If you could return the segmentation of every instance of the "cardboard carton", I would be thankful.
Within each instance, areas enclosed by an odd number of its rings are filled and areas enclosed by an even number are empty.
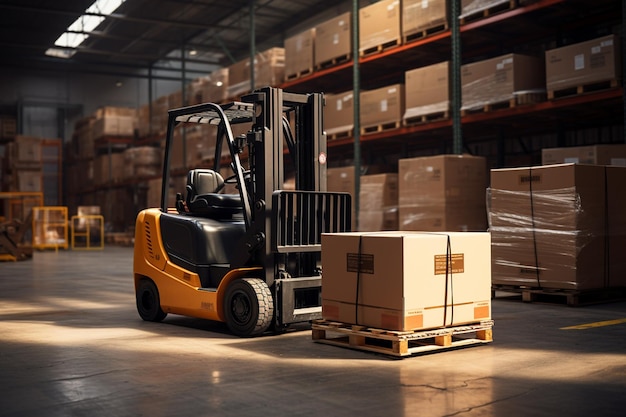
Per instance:
[[[439,155],[439,156],[404,159],[399,160],[399,230],[444,231],[483,231],[487,229],[485,194],[488,180],[486,162],[485,158],[466,155]]]
[[[404,87],[401,83],[392,85],[372,90],[361,92],[360,103],[360,115],[362,127],[370,127],[389,123],[400,122],[404,114]]]
[[[399,0],[382,0],[378,2],[364,7],[359,10],[360,15],[359,32],[359,51],[362,53],[373,48],[395,41],[399,44],[402,36],[401,25],[401,6]]]
[[[361,176],[360,187],[359,231],[367,231],[397,230],[398,226],[398,175],[394,173],[387,174],[367,175]]]
[[[547,166],[492,170],[490,196],[490,230],[492,234],[493,276],[494,284],[580,290],[602,288],[606,269],[604,260],[606,216],[605,167],[589,165],[564,164]]]
[[[407,71],[405,74],[405,104],[406,110],[404,114],[404,120],[409,120],[412,118],[442,112],[448,112],[450,107],[449,68],[448,61],[428,66]]]
[[[371,233],[355,233],[323,234],[322,239],[322,261],[324,268],[322,279],[322,314],[324,319],[398,331],[417,330],[477,322],[490,318],[491,277],[490,264],[490,238],[488,233],[430,233],[408,232],[375,232]]]
[[[620,144],[615,144],[611,145],[597,145],[574,147],[550,148],[542,149],[542,164],[547,165],[567,163],[576,163],[600,165],[605,165],[626,166],[626,145]]]
[[[618,38],[615,34],[588,41],[546,51],[545,60],[546,84],[548,91],[560,90],[594,83],[619,79],[621,70],[620,63]]]
[[[486,105],[501,103],[516,100],[518,95],[531,93],[535,94],[545,91],[545,75],[543,58],[516,54],[508,54],[499,57],[463,65],[461,69],[462,97],[462,110],[469,110],[479,109]]]
[[[312,28],[286,39],[284,43],[285,55],[285,74],[287,78],[301,74],[313,72],[314,64],[314,54],[315,28]]]
[[[332,135],[340,133],[352,132],[354,127],[354,118],[353,95],[352,91],[347,91],[347,92],[336,94],[329,94],[325,96],[324,119],[324,124],[325,130],[328,135]]]
[[[316,33],[316,38],[315,42],[319,47],[315,48],[314,53],[314,63],[316,67],[332,64],[332,60],[349,58],[352,53],[351,30],[351,13],[347,12],[341,15],[317,25],[315,29]]]
[[[402,32],[404,38],[409,37],[414,34],[442,25],[447,25],[446,0],[402,0]]]

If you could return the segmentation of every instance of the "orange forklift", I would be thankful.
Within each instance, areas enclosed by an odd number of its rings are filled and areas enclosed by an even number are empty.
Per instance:
[[[349,194],[326,192],[326,136],[323,130],[323,95],[319,93],[303,94],[286,92],[278,88],[264,87],[242,97],[241,101],[221,105],[210,103],[169,110],[162,181],[161,207],[145,209],[139,213],[136,222],[134,254],[134,280],[137,310],[143,320],[159,322],[169,313],[225,322],[231,332],[242,337],[258,336],[268,331],[280,331],[291,324],[321,318],[321,233],[349,231],[351,223],[351,202]],[[186,189],[177,194],[175,208],[167,207],[171,157],[176,125],[185,123],[208,123],[218,126],[213,169],[191,169],[187,174]],[[290,164],[295,172],[295,190],[284,190],[286,164]],[[223,145],[228,147],[228,161],[232,174],[224,179],[220,173]],[[234,138],[232,126],[240,123],[252,124],[246,135]],[[235,184],[237,193],[227,195],[224,190],[226,184]]]

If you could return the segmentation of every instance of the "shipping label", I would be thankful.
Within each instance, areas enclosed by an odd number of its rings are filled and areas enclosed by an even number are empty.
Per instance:
[[[435,255],[434,260],[434,275],[444,275],[448,272],[453,274],[464,273],[464,253],[458,254],[449,254]]]
[[[347,271],[350,272],[372,274],[374,274],[374,255],[370,254],[347,253]]]

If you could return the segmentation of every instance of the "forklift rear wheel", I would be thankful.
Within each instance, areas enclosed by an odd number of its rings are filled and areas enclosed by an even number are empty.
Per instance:
[[[231,332],[241,337],[247,337],[259,335],[265,332],[269,327],[273,318],[273,298],[270,290],[267,285],[263,280],[256,278],[242,278],[234,281],[229,285],[225,294],[224,311],[227,325]]]
[[[154,282],[148,279],[144,279],[139,282],[136,293],[136,303],[138,312],[142,319],[146,321],[160,322],[168,315],[160,308],[160,299],[158,290]]]

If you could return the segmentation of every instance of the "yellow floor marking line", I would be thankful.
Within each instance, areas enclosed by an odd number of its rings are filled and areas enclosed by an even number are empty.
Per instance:
[[[561,330],[581,330],[599,327],[621,324],[626,323],[626,318],[622,318],[620,319],[610,320],[590,323],[572,326],[566,327],[561,328]]]

